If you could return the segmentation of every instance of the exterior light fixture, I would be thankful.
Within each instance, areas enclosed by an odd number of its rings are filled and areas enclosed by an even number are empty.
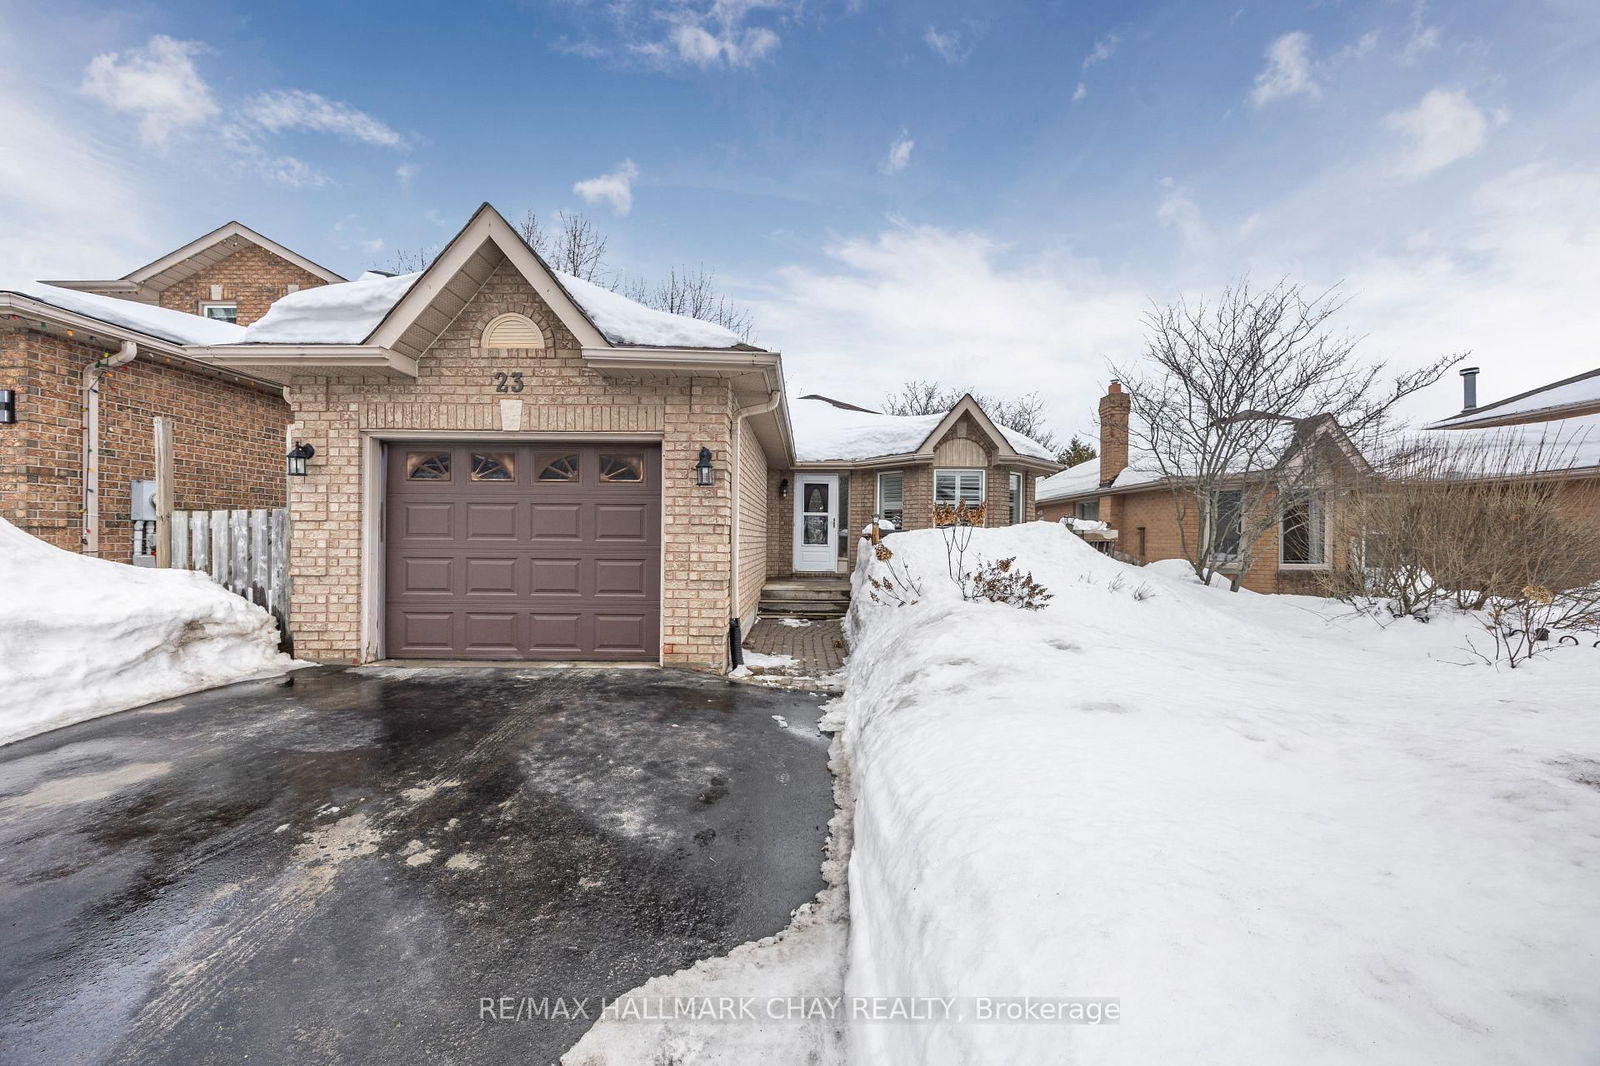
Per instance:
[[[297,477],[304,477],[307,473],[307,461],[315,455],[315,448],[311,445],[297,441],[295,446],[287,454],[287,475]]]
[[[789,492],[790,483],[788,478],[781,478],[778,487],[778,495],[780,499],[786,499]]]
[[[17,420],[16,415],[15,394],[14,390],[8,388],[0,390],[0,424],[14,424]]]
[[[701,486],[709,486],[713,484],[712,454],[709,448],[704,446],[700,449],[696,473],[696,485]]]

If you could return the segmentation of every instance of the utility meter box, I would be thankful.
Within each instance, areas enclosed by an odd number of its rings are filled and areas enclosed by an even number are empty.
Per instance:
[[[152,480],[132,480],[131,485],[131,494],[130,517],[133,521],[155,521],[157,517],[155,497],[156,493],[156,481]]]

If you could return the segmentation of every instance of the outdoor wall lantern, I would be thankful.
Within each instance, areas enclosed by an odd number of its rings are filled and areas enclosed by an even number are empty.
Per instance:
[[[778,487],[778,495],[780,499],[786,499],[788,495],[790,483],[788,478],[781,478]]]
[[[712,453],[709,448],[704,446],[700,449],[696,473],[696,485],[701,486],[711,486],[713,482]]]
[[[15,393],[13,389],[0,389],[0,424],[14,424],[17,420],[16,416]]]
[[[311,445],[300,442],[296,442],[295,446],[287,453],[287,472],[289,476],[304,477],[307,473],[307,461],[315,455],[315,448]]]

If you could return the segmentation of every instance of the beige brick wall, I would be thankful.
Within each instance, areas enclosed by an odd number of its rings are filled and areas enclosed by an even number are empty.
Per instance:
[[[273,302],[286,294],[291,284],[307,289],[325,284],[323,279],[255,244],[246,244],[239,250],[189,278],[174,284],[159,294],[159,302],[162,307],[198,314],[200,302],[212,302],[212,286],[221,285],[221,300],[237,302],[237,323],[247,325],[262,317]]]
[[[125,562],[131,558],[130,481],[154,478],[153,418],[158,415],[173,418],[175,447],[175,505],[179,508],[274,508],[284,504],[284,431],[290,411],[279,395],[145,357],[110,371],[100,381],[100,557]],[[107,348],[7,323],[0,325],[0,386],[17,390],[18,424],[0,427],[0,515],[43,540],[69,550],[80,550],[82,534],[82,409],[80,389],[83,369],[107,354]]]
[[[524,431],[581,432],[602,440],[609,434],[652,433],[661,437],[664,490],[663,522],[662,657],[666,663],[721,670],[725,667],[731,584],[731,532],[734,480],[730,467],[733,395],[725,380],[680,377],[654,383],[606,376],[583,364],[578,343],[515,269],[503,263],[419,363],[419,379],[297,376],[289,388],[300,437],[319,449],[308,477],[294,481],[291,498],[295,528],[291,558],[295,634],[298,654],[323,661],[360,661],[362,471],[360,465],[362,434],[394,429],[496,432],[500,425],[500,401],[513,397],[494,392],[494,371],[521,371],[526,386],[521,398]],[[486,324],[502,313],[523,314],[540,326],[546,341],[543,349],[481,351],[477,343]],[[694,485],[699,447],[712,449],[717,483],[708,489]]]

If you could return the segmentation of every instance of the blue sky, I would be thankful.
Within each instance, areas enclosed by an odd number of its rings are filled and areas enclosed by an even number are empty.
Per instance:
[[[1346,286],[1365,354],[1404,365],[1470,348],[1490,398],[1600,364],[1600,5],[1578,2],[1420,4],[1410,0],[1259,5],[1184,3],[1019,4],[637,0],[462,4],[0,3],[0,108],[11,128],[0,158],[0,276],[115,276],[233,217],[348,275],[448,237],[484,199],[508,214],[584,210],[610,235],[613,268],[646,278],[679,263],[704,264],[756,315],[759,342],[784,350],[792,387],[871,401],[908,376],[1045,394],[1061,429],[1087,431],[1108,363],[1137,357],[1147,302],[1208,293],[1240,274]],[[1444,414],[1459,401],[1453,380],[1417,404],[1417,415]]]

